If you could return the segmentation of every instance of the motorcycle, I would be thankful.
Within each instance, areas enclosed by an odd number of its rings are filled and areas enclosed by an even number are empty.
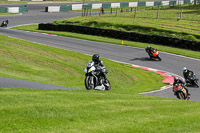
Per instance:
[[[150,57],[152,59],[159,59],[157,60],[161,61],[161,59],[159,55],[159,53],[157,49],[153,49],[155,50],[151,51],[151,54],[148,52],[147,51],[146,49],[147,54],[148,53]]]
[[[85,74],[85,86],[87,90],[111,90],[111,86],[109,80],[105,79],[103,75],[102,76],[102,71],[100,69],[96,69],[94,65],[94,63],[95,62],[91,61],[84,70]],[[105,73],[107,74],[108,72],[106,69]]]
[[[194,86],[198,88],[199,87],[198,84],[198,80],[200,80],[196,77],[195,73],[190,72],[187,79],[185,79],[186,81],[186,85],[189,86]]]
[[[7,21],[4,21],[2,22],[0,27],[7,27],[8,23]]]
[[[188,96],[188,93],[183,85],[179,83],[178,83],[174,85],[173,88],[174,95],[176,95],[178,99],[186,100],[190,101],[190,96]]]

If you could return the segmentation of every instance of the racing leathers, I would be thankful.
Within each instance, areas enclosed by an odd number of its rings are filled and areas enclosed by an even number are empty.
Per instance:
[[[173,86],[173,87],[177,84],[181,84],[185,89],[189,97],[190,97],[190,95],[187,88],[186,87],[186,82],[181,78],[176,78],[178,79],[174,81]],[[173,89],[174,95],[176,95],[174,91]]]
[[[102,60],[97,60],[99,61],[92,61],[94,62],[94,66],[96,69],[96,71],[100,71],[100,74],[104,77],[106,82],[107,82],[106,74],[106,70]]]
[[[151,58],[153,55],[152,53],[153,51],[155,49],[149,46],[145,49],[146,51],[149,55]]]
[[[187,69],[187,71],[183,71],[183,75],[187,83],[189,76],[190,72],[192,74],[194,74],[193,71]]]

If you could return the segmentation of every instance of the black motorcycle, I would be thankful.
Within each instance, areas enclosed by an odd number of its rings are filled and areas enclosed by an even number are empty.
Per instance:
[[[188,79],[184,79],[186,80],[186,85],[189,86],[199,87],[198,84],[198,80],[200,80],[196,77],[195,73],[190,72],[187,78]]]
[[[8,20],[6,20],[2,22],[0,26],[3,27],[7,27],[8,23]]]
[[[84,70],[85,72],[85,86],[87,90],[111,90],[111,86],[109,80],[104,78],[103,74],[102,76],[102,71],[101,69],[97,69],[94,67],[94,63],[95,62],[91,61]],[[105,71],[106,75],[108,72],[109,71]]]

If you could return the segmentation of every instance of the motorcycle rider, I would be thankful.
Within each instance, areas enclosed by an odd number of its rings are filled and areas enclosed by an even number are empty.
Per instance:
[[[153,56],[152,51],[153,53],[154,48],[152,48],[152,47],[148,45],[146,49],[145,48],[146,52],[150,55],[148,56]]]
[[[181,79],[183,78],[175,77],[174,78],[173,88],[176,84],[181,84],[185,89],[189,98],[190,98],[190,95],[187,88],[185,86],[186,84],[184,80]],[[174,95],[176,95],[174,91],[173,89]]]
[[[106,83],[107,81],[106,74],[106,70],[102,60],[98,59],[100,58],[100,55],[99,54],[94,54],[92,57],[92,61],[94,62],[94,66],[98,72],[99,71],[100,71],[102,75],[105,79]]]
[[[194,72],[190,70],[185,67],[183,67],[183,75],[187,83],[189,77],[189,73],[195,74],[194,73]]]

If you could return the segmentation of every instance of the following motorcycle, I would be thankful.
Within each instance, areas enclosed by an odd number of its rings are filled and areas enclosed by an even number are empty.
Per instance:
[[[192,86],[199,87],[198,84],[198,80],[200,80],[196,77],[195,73],[190,72],[187,79],[185,79],[186,81],[186,85],[188,86]]]
[[[153,49],[155,50],[151,51],[151,53],[150,53],[146,51],[152,60],[153,59],[159,59],[157,60],[161,61],[161,59],[159,55],[159,53],[157,49]]]
[[[178,83],[174,85],[173,88],[174,95],[176,95],[178,99],[187,100],[191,101],[190,100],[190,96],[188,96],[188,93],[183,85],[179,83]]]
[[[85,74],[85,86],[87,90],[111,90],[111,86],[109,80],[104,78],[103,74],[102,76],[102,71],[99,67],[99,70],[98,68],[96,69],[94,65],[94,61],[91,61],[84,70]],[[106,69],[105,73],[107,74],[108,72]]]

